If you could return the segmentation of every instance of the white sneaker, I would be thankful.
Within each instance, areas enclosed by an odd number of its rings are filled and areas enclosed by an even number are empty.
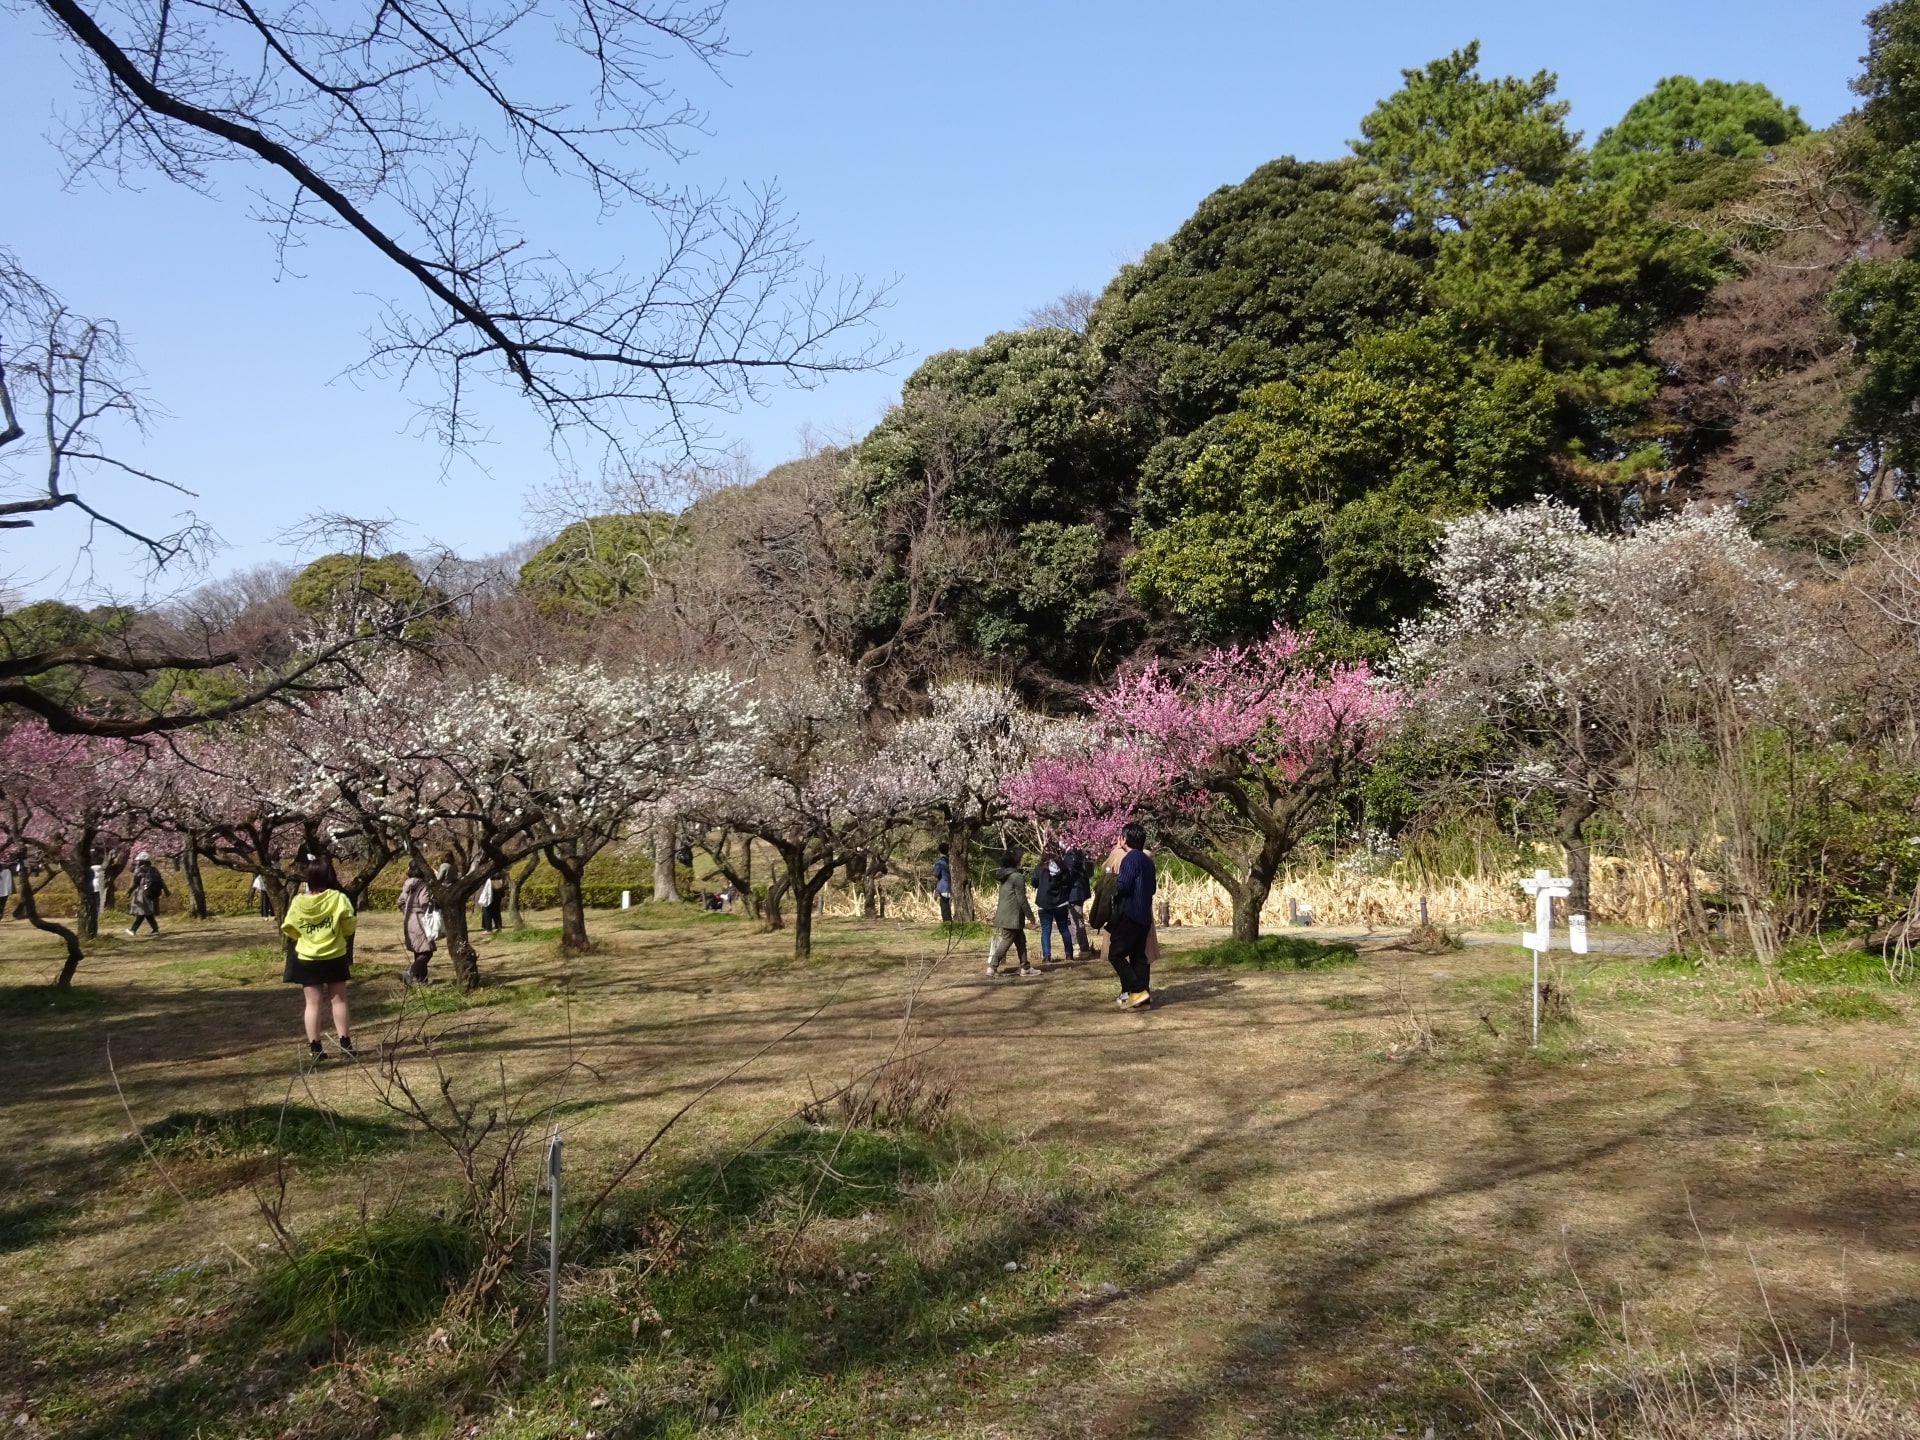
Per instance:
[[[132,927],[128,927],[124,932],[127,936],[132,937],[137,936],[137,930]]]

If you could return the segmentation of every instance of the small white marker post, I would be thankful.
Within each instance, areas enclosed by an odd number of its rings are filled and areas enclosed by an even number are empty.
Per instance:
[[[1522,888],[1535,897],[1535,930],[1522,932],[1522,944],[1533,952],[1532,1019],[1532,1043],[1537,1048],[1540,1016],[1540,963],[1542,955],[1551,947],[1552,899],[1565,897],[1571,893],[1569,879],[1552,877],[1547,869],[1538,869],[1532,878],[1520,882]],[[1578,918],[1579,951],[1585,951],[1585,916]]]
[[[551,1196],[550,1223],[549,1288],[547,1326],[547,1364],[550,1372],[556,1367],[560,1233],[562,1140],[557,1129],[551,1135],[548,1149],[546,1171]]]

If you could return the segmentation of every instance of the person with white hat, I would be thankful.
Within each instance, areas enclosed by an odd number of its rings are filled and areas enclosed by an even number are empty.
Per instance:
[[[134,868],[129,885],[129,911],[132,921],[126,932],[129,936],[136,935],[143,920],[148,924],[154,934],[158,933],[157,915],[161,896],[169,892],[163,876],[153,863],[149,852],[143,850],[135,856]]]

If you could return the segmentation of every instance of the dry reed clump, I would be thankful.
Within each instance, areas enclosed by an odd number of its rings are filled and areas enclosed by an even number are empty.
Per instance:
[[[1426,899],[1428,925],[1456,932],[1492,922],[1531,920],[1531,902],[1518,885],[1531,872],[1422,879],[1393,874],[1373,875],[1326,866],[1302,867],[1284,871],[1276,880],[1261,916],[1264,929],[1277,929],[1291,922],[1293,907],[1311,913],[1313,924],[1383,931],[1418,927],[1422,899]],[[1645,858],[1597,857],[1591,862],[1592,920],[1654,930],[1671,929],[1679,916],[1680,897],[1672,893],[1672,870]],[[1159,896],[1168,905],[1170,925],[1225,927],[1231,924],[1231,899],[1212,881],[1161,878]],[[895,878],[881,890],[886,917],[927,924],[939,922],[938,900],[930,891],[904,884]],[[848,918],[862,914],[862,897],[856,888],[824,891],[823,914]],[[1712,889],[1708,876],[1696,875],[1697,888]]]
[[[1859,1367],[1851,1356],[1807,1363],[1791,1357],[1755,1366],[1736,1357],[1711,1363],[1685,1354],[1659,1364],[1661,1357],[1631,1355],[1626,1370],[1597,1364],[1583,1381],[1525,1382],[1526,1398],[1511,1404],[1496,1403],[1477,1383],[1492,1433],[1506,1440],[1912,1440],[1920,1435],[1920,1415]]]

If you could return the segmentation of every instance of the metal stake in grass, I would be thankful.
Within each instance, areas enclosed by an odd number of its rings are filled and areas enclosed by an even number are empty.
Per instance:
[[[1533,952],[1532,1015],[1532,1045],[1537,1048],[1540,1018],[1540,958],[1550,947],[1553,898],[1570,895],[1569,879],[1552,877],[1547,869],[1538,869],[1532,878],[1520,882],[1522,888],[1535,897],[1535,930],[1522,932],[1522,944]]]
[[[557,1126],[550,1138],[547,1156],[546,1173],[550,1191],[550,1232],[549,1285],[547,1323],[547,1363],[549,1371],[555,1368],[557,1361],[557,1331],[560,1252],[559,1240],[561,1197],[562,1142]]]

